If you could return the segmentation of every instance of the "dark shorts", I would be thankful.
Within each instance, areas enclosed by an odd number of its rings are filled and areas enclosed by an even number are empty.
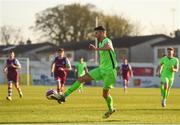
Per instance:
[[[121,77],[124,79],[122,80],[126,80],[129,81],[130,77],[129,75],[125,75]]]
[[[19,74],[16,72],[11,73],[13,72],[7,74],[7,78],[8,82],[16,82],[14,83],[19,82]]]
[[[54,75],[55,80],[60,81],[63,85],[65,82],[67,77],[67,73],[64,71],[56,71],[55,70]]]

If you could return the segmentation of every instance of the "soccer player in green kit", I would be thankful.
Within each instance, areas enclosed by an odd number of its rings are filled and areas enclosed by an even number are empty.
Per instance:
[[[82,76],[86,74],[88,71],[87,65],[85,61],[84,63],[84,58],[82,57],[80,57],[80,59],[78,63],[76,65],[75,72],[75,76],[77,79]],[[83,90],[83,84],[81,84],[81,86],[79,88],[79,92],[81,92],[82,94]]]
[[[168,53],[167,56],[162,57],[160,60],[160,62],[158,66],[156,72],[156,76],[157,74],[160,78],[161,82],[161,87],[160,85],[161,90],[162,102],[162,107],[165,107],[166,105],[167,98],[169,94],[170,90],[171,86],[172,87],[174,79],[174,75],[176,71],[177,73],[179,69],[179,59],[175,57],[174,56],[174,48],[170,47],[168,48],[167,49]]]
[[[115,52],[113,47],[112,42],[109,38],[106,37],[106,31],[104,27],[103,26],[99,26],[95,28],[94,29],[95,33],[95,37],[97,38],[99,45],[99,47],[96,47],[90,43],[89,48],[95,51],[99,51],[100,58],[100,62],[99,67],[96,68],[90,71],[84,75],[78,78],[73,84],[63,95],[57,94],[52,97],[57,100],[58,100],[59,103],[63,103],[68,96],[77,89],[79,88],[82,83],[89,82],[93,80],[103,80],[104,84],[103,85],[103,96],[106,102],[108,107],[108,111],[103,115],[103,118],[107,118],[111,116],[111,114],[115,112],[115,110],[113,106],[113,100],[110,94],[110,89],[113,88],[114,85],[116,81],[117,73],[116,69],[117,67],[117,62]]]

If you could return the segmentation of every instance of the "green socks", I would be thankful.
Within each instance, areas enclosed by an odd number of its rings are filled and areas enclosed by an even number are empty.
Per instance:
[[[168,90],[164,89],[164,97],[163,97],[166,101],[168,94]]]
[[[161,92],[161,96],[162,96],[164,100],[166,100],[168,96],[168,89],[166,89],[165,90],[164,85],[162,85],[160,86]]]
[[[161,92],[161,96],[164,97],[164,85],[161,84],[160,86]]]
[[[107,105],[110,111],[111,110],[113,109],[113,100],[111,96],[110,95],[105,99],[107,104]]]
[[[64,94],[65,97],[67,97],[73,92],[78,89],[81,85],[81,83],[77,81],[75,81],[72,86],[71,85],[69,89],[68,87],[68,89]],[[107,105],[110,111],[111,110],[113,109],[113,100],[111,96],[110,95],[105,99],[107,104]]]
[[[69,89],[68,87],[68,89],[64,94],[65,97],[69,96],[71,93],[80,87],[81,83],[80,83],[77,81],[75,81],[72,86],[71,85]]]

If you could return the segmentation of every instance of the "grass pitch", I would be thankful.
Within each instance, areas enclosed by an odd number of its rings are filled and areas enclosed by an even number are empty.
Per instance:
[[[68,97],[65,104],[59,104],[55,101],[49,100],[46,99],[45,94],[46,91],[51,88],[57,88],[54,86],[22,86],[22,88],[24,95],[23,99],[20,99],[16,91],[13,87],[13,101],[8,101],[4,98],[7,96],[7,86],[1,85],[0,88],[0,123],[6,123],[10,124],[15,123],[23,123],[21,124],[30,123],[75,123],[108,124],[114,124],[112,123],[121,124],[127,123],[133,124],[137,123],[139,124],[144,123],[149,124],[153,123],[160,124],[164,123],[168,124],[173,123],[175,124],[180,123],[180,89],[172,89],[168,100],[166,109],[161,107],[160,98],[160,90],[157,88],[129,88],[127,94],[124,94],[122,88],[116,88],[112,89],[111,93],[114,100],[114,105],[117,110],[110,118],[106,119],[102,119],[102,115],[106,112],[107,108],[106,104],[102,96],[102,87],[85,87],[84,92],[82,94],[75,91],[72,95]]]

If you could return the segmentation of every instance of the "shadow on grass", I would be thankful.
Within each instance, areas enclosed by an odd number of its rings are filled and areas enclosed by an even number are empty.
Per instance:
[[[0,124],[102,124],[109,123],[107,124],[112,123],[128,123],[133,121],[129,120],[125,120],[115,119],[108,120],[106,119],[102,121],[94,121],[96,120],[90,121],[77,121],[79,122],[75,121],[70,121],[56,122],[0,122]]]
[[[154,111],[152,110],[157,111],[178,111],[179,113],[180,109],[173,109],[164,108],[160,109],[121,109],[117,111]]]
[[[168,110],[168,111],[178,111],[179,113],[180,109],[179,108],[173,108],[173,109],[170,109],[170,108],[148,109],[146,108],[146,109],[134,109],[132,108],[132,109],[116,109],[116,112],[120,112],[120,111],[132,111],[133,113],[134,111],[153,111],[154,110],[154,111],[167,111]],[[104,111],[105,113],[107,110],[100,109],[100,110],[95,110],[94,109],[90,111],[97,112],[97,111],[102,111],[102,112]],[[90,110],[90,109],[89,109]]]

